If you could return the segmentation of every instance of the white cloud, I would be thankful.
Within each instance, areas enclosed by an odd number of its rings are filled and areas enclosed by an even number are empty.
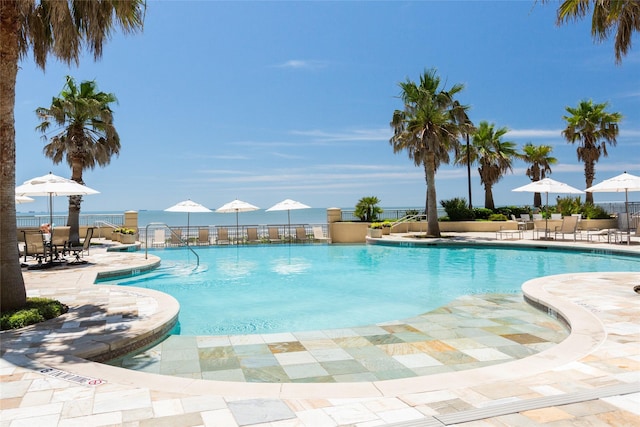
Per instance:
[[[387,128],[379,128],[377,129],[358,129],[339,132],[328,132],[320,130],[312,130],[302,131],[294,130],[289,133],[295,135],[313,137],[316,141],[323,142],[354,141],[388,141],[391,136],[391,131]]]
[[[289,60],[285,62],[275,66],[279,68],[300,69],[315,69],[324,68],[327,66],[327,62],[323,61],[313,60]]]
[[[558,138],[562,138],[561,134],[562,130],[560,129],[513,129],[506,133],[506,137],[531,138],[551,138],[549,137]]]

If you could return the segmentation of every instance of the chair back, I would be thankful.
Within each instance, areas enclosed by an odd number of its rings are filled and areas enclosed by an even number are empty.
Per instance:
[[[551,215],[551,219],[554,220],[561,220],[562,218],[562,214],[560,213],[552,213]]]
[[[313,228],[312,226],[313,234],[315,239],[325,239],[325,237],[323,233],[322,228],[318,226],[314,226]]]
[[[296,227],[296,239],[299,240],[306,240],[307,238],[306,231],[304,227]]]
[[[63,226],[59,227],[52,227],[52,245],[57,246],[64,246],[69,239],[70,231],[70,226]]]
[[[45,249],[43,237],[43,233],[39,232],[25,232],[25,254],[30,256],[45,255]]]
[[[91,240],[93,236],[94,228],[92,227],[88,227],[86,233],[85,238],[82,246],[83,250],[89,253],[89,251]]]
[[[531,221],[531,215],[527,213],[521,213],[520,216],[521,220],[526,221]]]
[[[201,244],[209,244],[209,229],[207,228],[201,228],[199,229],[198,230],[198,243]]]
[[[171,244],[175,244],[178,245],[182,243],[182,229],[180,228],[175,228],[177,229],[172,229],[171,236]]]
[[[538,213],[539,214],[533,214],[533,220],[542,220],[544,219],[542,214]]]
[[[277,227],[269,227],[268,230],[269,239],[272,240],[280,240],[280,236],[279,231]]]
[[[247,228],[247,236],[249,241],[258,241],[258,235],[257,228],[253,227],[249,227],[251,228]]]
[[[228,229],[223,227],[218,227],[217,230],[217,241],[220,242],[224,242],[228,243],[229,242]]]
[[[153,245],[157,245],[162,244],[163,246],[166,242],[165,229],[155,229],[154,232],[152,243]]]
[[[576,216],[567,216],[563,218],[563,219],[561,227],[560,232],[565,233],[575,233],[575,232],[577,228],[578,221],[578,217]]]

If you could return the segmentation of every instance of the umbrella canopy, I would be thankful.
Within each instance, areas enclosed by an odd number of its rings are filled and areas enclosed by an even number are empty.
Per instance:
[[[289,236],[291,236],[291,227],[290,214],[290,210],[307,209],[311,208],[311,207],[300,202],[289,199],[286,199],[282,201],[267,209],[268,212],[273,211],[280,211],[287,210],[288,222]]]
[[[18,204],[30,203],[35,201],[36,200],[30,197],[24,196],[15,195],[15,203]]]
[[[546,193],[546,205],[548,210],[548,197],[549,193],[583,194],[584,192],[567,184],[549,178],[545,178],[538,181],[534,181],[528,184],[511,190],[515,192],[523,192]],[[545,216],[545,238],[548,238],[548,215]]]
[[[628,204],[628,191],[640,191],[640,177],[625,172],[622,174],[605,180],[600,183],[586,189],[585,191],[590,192],[625,192],[625,207],[627,223],[628,235],[627,243],[630,244],[630,226]]]
[[[260,209],[260,208],[249,203],[236,199],[233,201],[225,204],[216,210],[215,212],[222,213],[236,213],[236,239],[238,235],[238,212],[245,212],[254,211]]]
[[[189,199],[178,203],[164,210],[170,212],[187,212],[187,236],[189,236],[190,220],[190,213],[209,213],[213,211],[200,204]],[[188,238],[187,243],[188,245]]]

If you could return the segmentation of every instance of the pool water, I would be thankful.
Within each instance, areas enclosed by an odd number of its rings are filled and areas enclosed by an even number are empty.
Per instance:
[[[258,245],[254,246],[196,248],[200,258],[200,266],[195,268],[195,256],[185,249],[162,249],[149,252],[162,258],[161,267],[146,275],[116,280],[121,285],[154,289],[174,296],[180,302],[179,331],[180,335],[213,335],[282,332],[352,327],[408,318],[442,306],[462,295],[492,293],[519,293],[523,282],[539,276],[572,272],[621,271],[640,271],[640,259],[616,255],[549,250],[436,246],[432,247],[399,247],[367,245]]]

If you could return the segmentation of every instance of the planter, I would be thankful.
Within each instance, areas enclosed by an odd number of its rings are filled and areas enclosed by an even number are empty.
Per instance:
[[[382,229],[376,229],[368,228],[367,231],[367,235],[372,238],[381,238],[383,233]]]
[[[135,239],[136,236],[133,234],[125,234],[119,233],[120,235],[120,239],[119,241],[123,244],[131,244],[135,243],[136,240]]]
[[[390,232],[391,228],[389,227],[383,227],[382,230],[382,235],[390,235]]]
[[[121,233],[119,232],[115,232],[115,231],[111,233],[111,240],[115,242],[120,242],[121,237]]]

